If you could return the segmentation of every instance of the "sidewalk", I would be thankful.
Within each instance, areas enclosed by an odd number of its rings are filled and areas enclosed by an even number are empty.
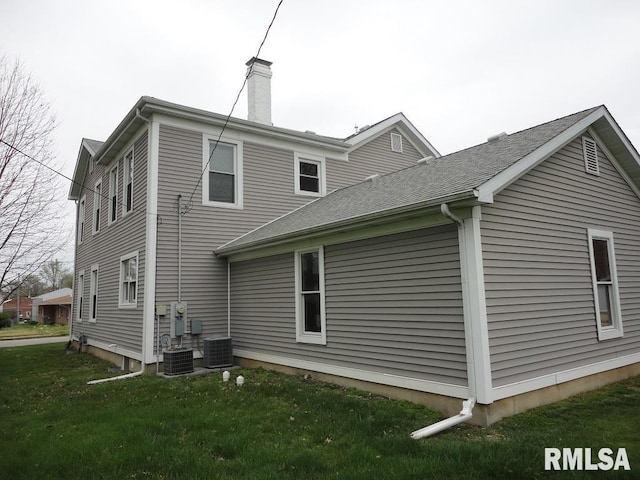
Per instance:
[[[4,340],[0,340],[0,348],[17,347],[22,346],[43,344],[68,342],[69,338],[70,337],[66,336],[50,337],[44,337],[28,338],[20,339]]]

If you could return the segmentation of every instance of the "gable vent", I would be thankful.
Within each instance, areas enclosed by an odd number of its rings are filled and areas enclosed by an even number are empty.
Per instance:
[[[582,137],[583,148],[583,152],[585,164],[585,171],[590,174],[599,175],[599,166],[597,152],[597,147],[596,143],[593,139],[586,137]]]
[[[401,134],[391,133],[391,150],[394,152],[402,153],[403,152],[402,143],[402,138]]]

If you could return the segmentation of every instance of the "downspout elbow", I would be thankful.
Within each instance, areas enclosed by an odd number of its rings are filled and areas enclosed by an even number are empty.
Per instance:
[[[475,398],[470,398],[463,402],[463,407],[459,414],[449,418],[415,431],[411,433],[411,438],[415,439],[419,439],[431,436],[444,430],[469,420],[472,418],[472,411],[475,404]]]
[[[461,226],[463,226],[463,221],[457,216],[451,212],[449,208],[447,203],[442,203],[441,206],[441,212],[443,216],[444,216],[453,222]]]

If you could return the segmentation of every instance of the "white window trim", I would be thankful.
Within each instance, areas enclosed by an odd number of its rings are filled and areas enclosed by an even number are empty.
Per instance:
[[[234,160],[235,174],[235,199],[234,203],[214,201],[209,200],[209,143],[218,141],[218,135],[203,134],[203,157],[202,166],[203,170],[202,185],[202,199],[203,205],[210,206],[233,209],[243,209],[243,141],[226,137],[220,137],[219,142],[235,146],[235,156]]]
[[[321,197],[326,195],[326,158],[321,156],[308,154],[299,152],[294,152],[294,179],[295,193],[296,195],[316,197]],[[320,192],[311,192],[300,189],[300,161],[317,164],[319,166],[318,170],[319,174],[319,186]]]
[[[108,203],[109,207],[108,210],[108,226],[116,222],[118,218],[117,214],[118,208],[118,195],[119,191],[118,186],[118,175],[119,171],[117,162],[113,167],[109,169],[109,190]],[[112,200],[115,194],[116,202],[113,206]],[[113,182],[114,178],[114,171],[115,173],[115,183]],[[115,213],[115,219],[111,220],[114,215]]]
[[[295,251],[295,304],[296,326],[296,341],[300,343],[306,343],[326,345],[326,320],[325,297],[324,257],[324,249],[322,245],[318,247],[305,249]],[[304,321],[302,297],[302,279],[300,258],[303,253],[318,252],[319,269],[320,303],[321,327],[321,332],[306,332],[304,329]]]
[[[594,300],[596,320],[598,335],[598,340],[606,340],[623,336],[623,329],[616,266],[613,232],[593,229],[588,229],[588,243]],[[607,241],[609,259],[609,263],[612,285],[611,305],[612,325],[604,328],[601,324],[599,302],[593,245],[593,239],[603,240]]]
[[[102,177],[94,184],[94,197],[92,219],[92,234],[94,235],[100,232],[100,228],[101,218],[103,216],[102,205],[102,198],[103,194],[102,185]],[[96,223],[96,214],[97,210],[100,210],[100,216]]]
[[[97,303],[98,299],[99,269],[99,265],[91,265],[90,290],[89,317],[89,323],[96,323],[97,319],[97,313],[98,307]],[[94,271],[95,273],[95,282],[94,279]],[[95,309],[95,317],[93,314]]]
[[[135,174],[136,176],[135,167],[135,152],[133,147],[128,148],[123,156],[123,186],[122,209],[122,218],[129,214],[133,212],[134,208],[134,196]],[[131,160],[133,163],[133,169],[131,181],[131,208],[127,211],[127,200],[126,196],[129,172],[130,169],[128,163],[127,156],[131,153]]]
[[[120,257],[119,269],[120,267],[119,282],[119,303],[118,307],[121,309],[136,309],[138,301],[139,273],[139,251],[135,251]],[[136,258],[136,276],[135,280],[136,286],[136,298],[135,302],[131,302],[125,303],[123,300],[124,295],[123,286],[124,281],[123,272],[123,262],[132,258]]]
[[[76,303],[76,318],[78,323],[82,323],[82,313],[85,308],[84,301],[84,285],[85,271],[81,269],[78,273],[78,286],[77,293],[78,297]]]
[[[86,195],[83,195],[80,200],[78,207],[78,216],[77,229],[76,236],[78,245],[82,244],[84,240],[84,227],[86,216]]]

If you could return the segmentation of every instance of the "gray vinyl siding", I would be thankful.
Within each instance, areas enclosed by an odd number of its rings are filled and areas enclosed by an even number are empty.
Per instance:
[[[295,314],[294,253],[239,262],[231,264],[231,313],[232,335],[235,348],[326,364],[466,386],[466,361],[457,228],[449,226],[440,227],[324,247],[327,346],[296,343]]]
[[[382,175],[404,168],[415,165],[416,161],[423,157],[396,128],[384,133],[362,146],[350,152],[348,162],[333,161],[327,163],[327,192],[363,181],[368,176],[377,174]],[[390,133],[400,134],[403,138],[403,153],[391,151]]]
[[[124,201],[123,169],[123,150],[118,157],[118,206],[117,219],[114,223],[108,224],[109,202],[109,171],[113,164],[107,166],[96,165],[93,173],[88,174],[84,184],[86,198],[84,242],[76,247],[76,259],[74,288],[78,288],[78,273],[84,269],[83,315],[82,323],[77,321],[77,299],[78,292],[74,291],[73,312],[73,333],[86,335],[89,342],[96,341],[115,345],[119,348],[142,352],[142,312],[144,300],[145,246],[146,219],[146,200],[148,141],[146,130],[134,143],[133,210],[126,215],[122,216],[122,205]],[[138,250],[137,309],[119,309],[120,267],[120,257]],[[93,191],[96,181],[102,177],[101,222],[100,232],[92,234],[93,224],[92,220],[94,196]],[[90,308],[91,267],[98,264],[97,318],[95,323],[89,322]]]
[[[640,201],[600,149],[600,177],[586,174],[582,152],[581,137],[572,142],[496,196],[494,205],[483,207],[481,226],[493,386],[499,386],[627,355],[640,352]],[[624,337],[598,342],[587,238],[587,228],[613,231],[624,333]]]
[[[203,336],[227,333],[227,273],[226,260],[216,258],[213,253],[214,249],[235,238],[316,198],[295,194],[294,162],[297,149],[295,145],[288,149],[261,145],[247,141],[243,141],[243,209],[224,208],[202,204],[202,184],[199,179],[203,169],[203,132],[160,124],[159,154],[158,207],[161,222],[158,227],[156,289],[156,303],[168,305],[178,297],[178,220],[176,210],[177,195],[182,195],[182,202],[190,204],[190,211],[182,217],[182,301],[187,301],[188,317],[203,320]],[[415,148],[408,146],[404,155],[390,152],[390,145],[385,146],[388,153],[375,154],[376,147],[366,144],[354,154],[354,163],[326,158],[328,186],[361,181],[370,171],[364,160],[365,155],[372,155],[373,161],[385,163],[385,156],[388,170],[415,163]],[[168,317],[161,322],[161,333],[168,333],[170,327]],[[233,130],[226,130],[225,138],[234,139],[237,135]],[[332,180],[343,170],[340,182]]]

